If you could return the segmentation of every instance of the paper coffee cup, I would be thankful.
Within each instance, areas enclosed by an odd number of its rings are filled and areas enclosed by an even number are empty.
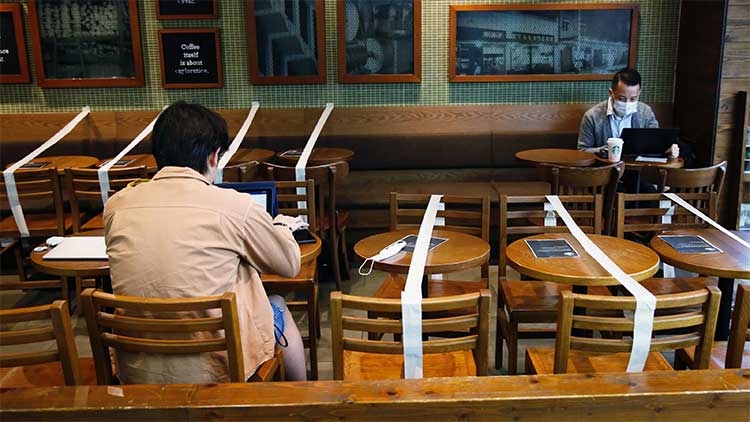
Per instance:
[[[624,143],[623,139],[619,138],[610,138],[607,140],[608,150],[608,160],[611,162],[619,162],[621,159],[622,148]]]

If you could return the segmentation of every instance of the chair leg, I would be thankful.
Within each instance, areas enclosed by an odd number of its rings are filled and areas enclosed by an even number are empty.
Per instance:
[[[343,275],[346,280],[351,280],[351,268],[349,259],[348,252],[346,237],[346,228],[342,228],[339,234],[340,249],[343,259]]]
[[[499,370],[502,368],[503,354],[503,349],[504,337],[503,333],[501,317],[498,315],[497,319],[496,332],[495,369]],[[498,313],[503,312],[503,309],[498,309]]]
[[[340,291],[342,290],[342,279],[340,267],[339,252],[339,247],[338,240],[334,232],[337,229],[332,225],[330,229],[331,231],[329,238],[330,243],[329,258],[330,267],[333,274],[336,285],[337,290]]]
[[[21,241],[22,240],[18,240],[16,244],[13,248],[14,248],[14,254],[18,271],[19,281],[28,281],[28,276],[25,270],[25,261],[23,255],[23,247]]]
[[[318,287],[317,283],[313,283],[307,300],[308,310],[308,336],[311,372],[311,380],[318,380],[318,374],[317,343],[317,331],[319,328],[319,324],[317,316],[318,308],[318,302],[317,298],[318,294]]]
[[[508,323],[508,334],[505,340],[506,340],[508,348],[508,371],[510,375],[517,375],[518,345],[518,323]]]
[[[76,312],[76,315],[80,316],[83,315],[81,300],[82,286],[83,279],[80,277],[74,277],[74,296],[71,301],[78,299],[77,304],[75,308]]]

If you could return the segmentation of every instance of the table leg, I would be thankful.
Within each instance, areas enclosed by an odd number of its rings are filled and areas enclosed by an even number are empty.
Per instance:
[[[734,279],[728,278],[719,278],[718,282],[718,286],[722,293],[715,334],[715,340],[720,341],[726,341],[729,334],[731,309],[734,286]]]
[[[424,274],[423,276],[421,288],[422,290],[422,296],[423,298],[427,298],[429,293],[429,276],[428,274]]]

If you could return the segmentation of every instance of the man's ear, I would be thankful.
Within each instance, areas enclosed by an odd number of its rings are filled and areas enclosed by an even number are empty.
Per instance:
[[[219,155],[219,151],[221,151],[217,149],[217,150],[210,154],[209,157],[209,163],[211,167],[218,167]]]
[[[612,96],[614,95],[614,90],[613,92],[612,88],[609,88],[608,91],[611,97]]]

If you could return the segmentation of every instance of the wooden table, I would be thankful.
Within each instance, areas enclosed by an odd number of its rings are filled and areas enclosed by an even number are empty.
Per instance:
[[[31,163],[49,163],[40,168],[45,168],[54,167],[58,169],[58,173],[60,176],[64,175],[64,169],[67,168],[79,167],[86,168],[90,167],[96,164],[100,160],[97,158],[92,156],[78,155],[62,155],[58,156],[37,157],[29,162]],[[10,163],[5,167],[8,168],[15,163]],[[16,171],[23,171],[28,169],[20,168]]]
[[[155,158],[152,154],[131,154],[123,157],[122,160],[134,160],[126,166],[112,166],[113,169],[125,167],[136,167],[145,166],[149,170],[154,170],[157,168],[157,164]],[[114,158],[115,157],[104,159],[99,161],[96,165],[97,168],[101,167]]]
[[[341,148],[314,148],[308,160],[307,166],[316,166],[334,163],[341,161],[350,162],[354,155],[354,152],[350,150]],[[299,159],[303,149],[292,149],[276,154],[277,159],[281,164],[292,166],[296,164]]]
[[[656,235],[649,244],[661,257],[665,263],[685,270],[719,278],[718,285],[722,293],[715,338],[722,341],[727,340],[730,324],[730,318],[735,278],[750,279],[750,251],[738,242],[715,229],[684,229],[661,233],[669,235],[694,235],[701,236],[710,243],[722,250],[724,253],[710,254],[681,254]],[[733,233],[750,243],[750,231],[734,231]]]
[[[569,284],[575,287],[600,286],[612,286],[621,284],[582,249],[583,248],[570,233],[547,233],[524,238],[511,243],[506,249],[506,255],[510,266],[522,274],[540,280]],[[619,238],[599,235],[588,235],[590,239],[624,271],[637,281],[641,281],[650,278],[659,270],[659,256],[653,251],[647,247],[638,243]],[[524,241],[535,239],[566,239],[581,256],[576,258],[536,258],[530,249]]]
[[[238,164],[251,161],[257,161],[261,162],[270,161],[275,156],[274,152],[266,149],[251,149],[241,148],[237,150],[229,164],[230,165]],[[144,166],[150,170],[155,170],[157,167],[156,158],[151,154],[134,154],[124,156],[121,160],[135,160],[131,163],[127,165],[130,167]],[[99,161],[95,166],[100,167],[108,162],[113,158],[108,158]]]
[[[685,166],[685,162],[682,157],[672,158],[668,158],[668,162],[664,163],[645,162],[635,161],[638,156],[622,156],[621,158],[626,167],[627,170],[640,170],[646,167],[676,168],[682,168]],[[606,164],[612,164],[607,157],[603,157],[595,155],[597,161]]]
[[[585,167],[593,165],[596,161],[596,155],[589,152],[571,149],[562,149],[546,148],[544,149],[534,149],[517,152],[514,156],[519,160],[529,162],[537,165],[545,163],[563,166],[580,167]]]
[[[448,240],[428,253],[424,272],[422,287],[423,297],[427,297],[428,287],[428,275],[450,273],[480,266],[489,259],[490,247],[489,243],[478,237],[458,232],[441,230],[434,230],[431,237],[447,238]],[[354,252],[363,260],[375,255],[388,245],[408,235],[417,235],[419,230],[398,230],[374,235],[361,240],[354,246]],[[411,263],[412,253],[401,252],[387,260],[374,262],[374,268],[387,272],[407,274]]]

